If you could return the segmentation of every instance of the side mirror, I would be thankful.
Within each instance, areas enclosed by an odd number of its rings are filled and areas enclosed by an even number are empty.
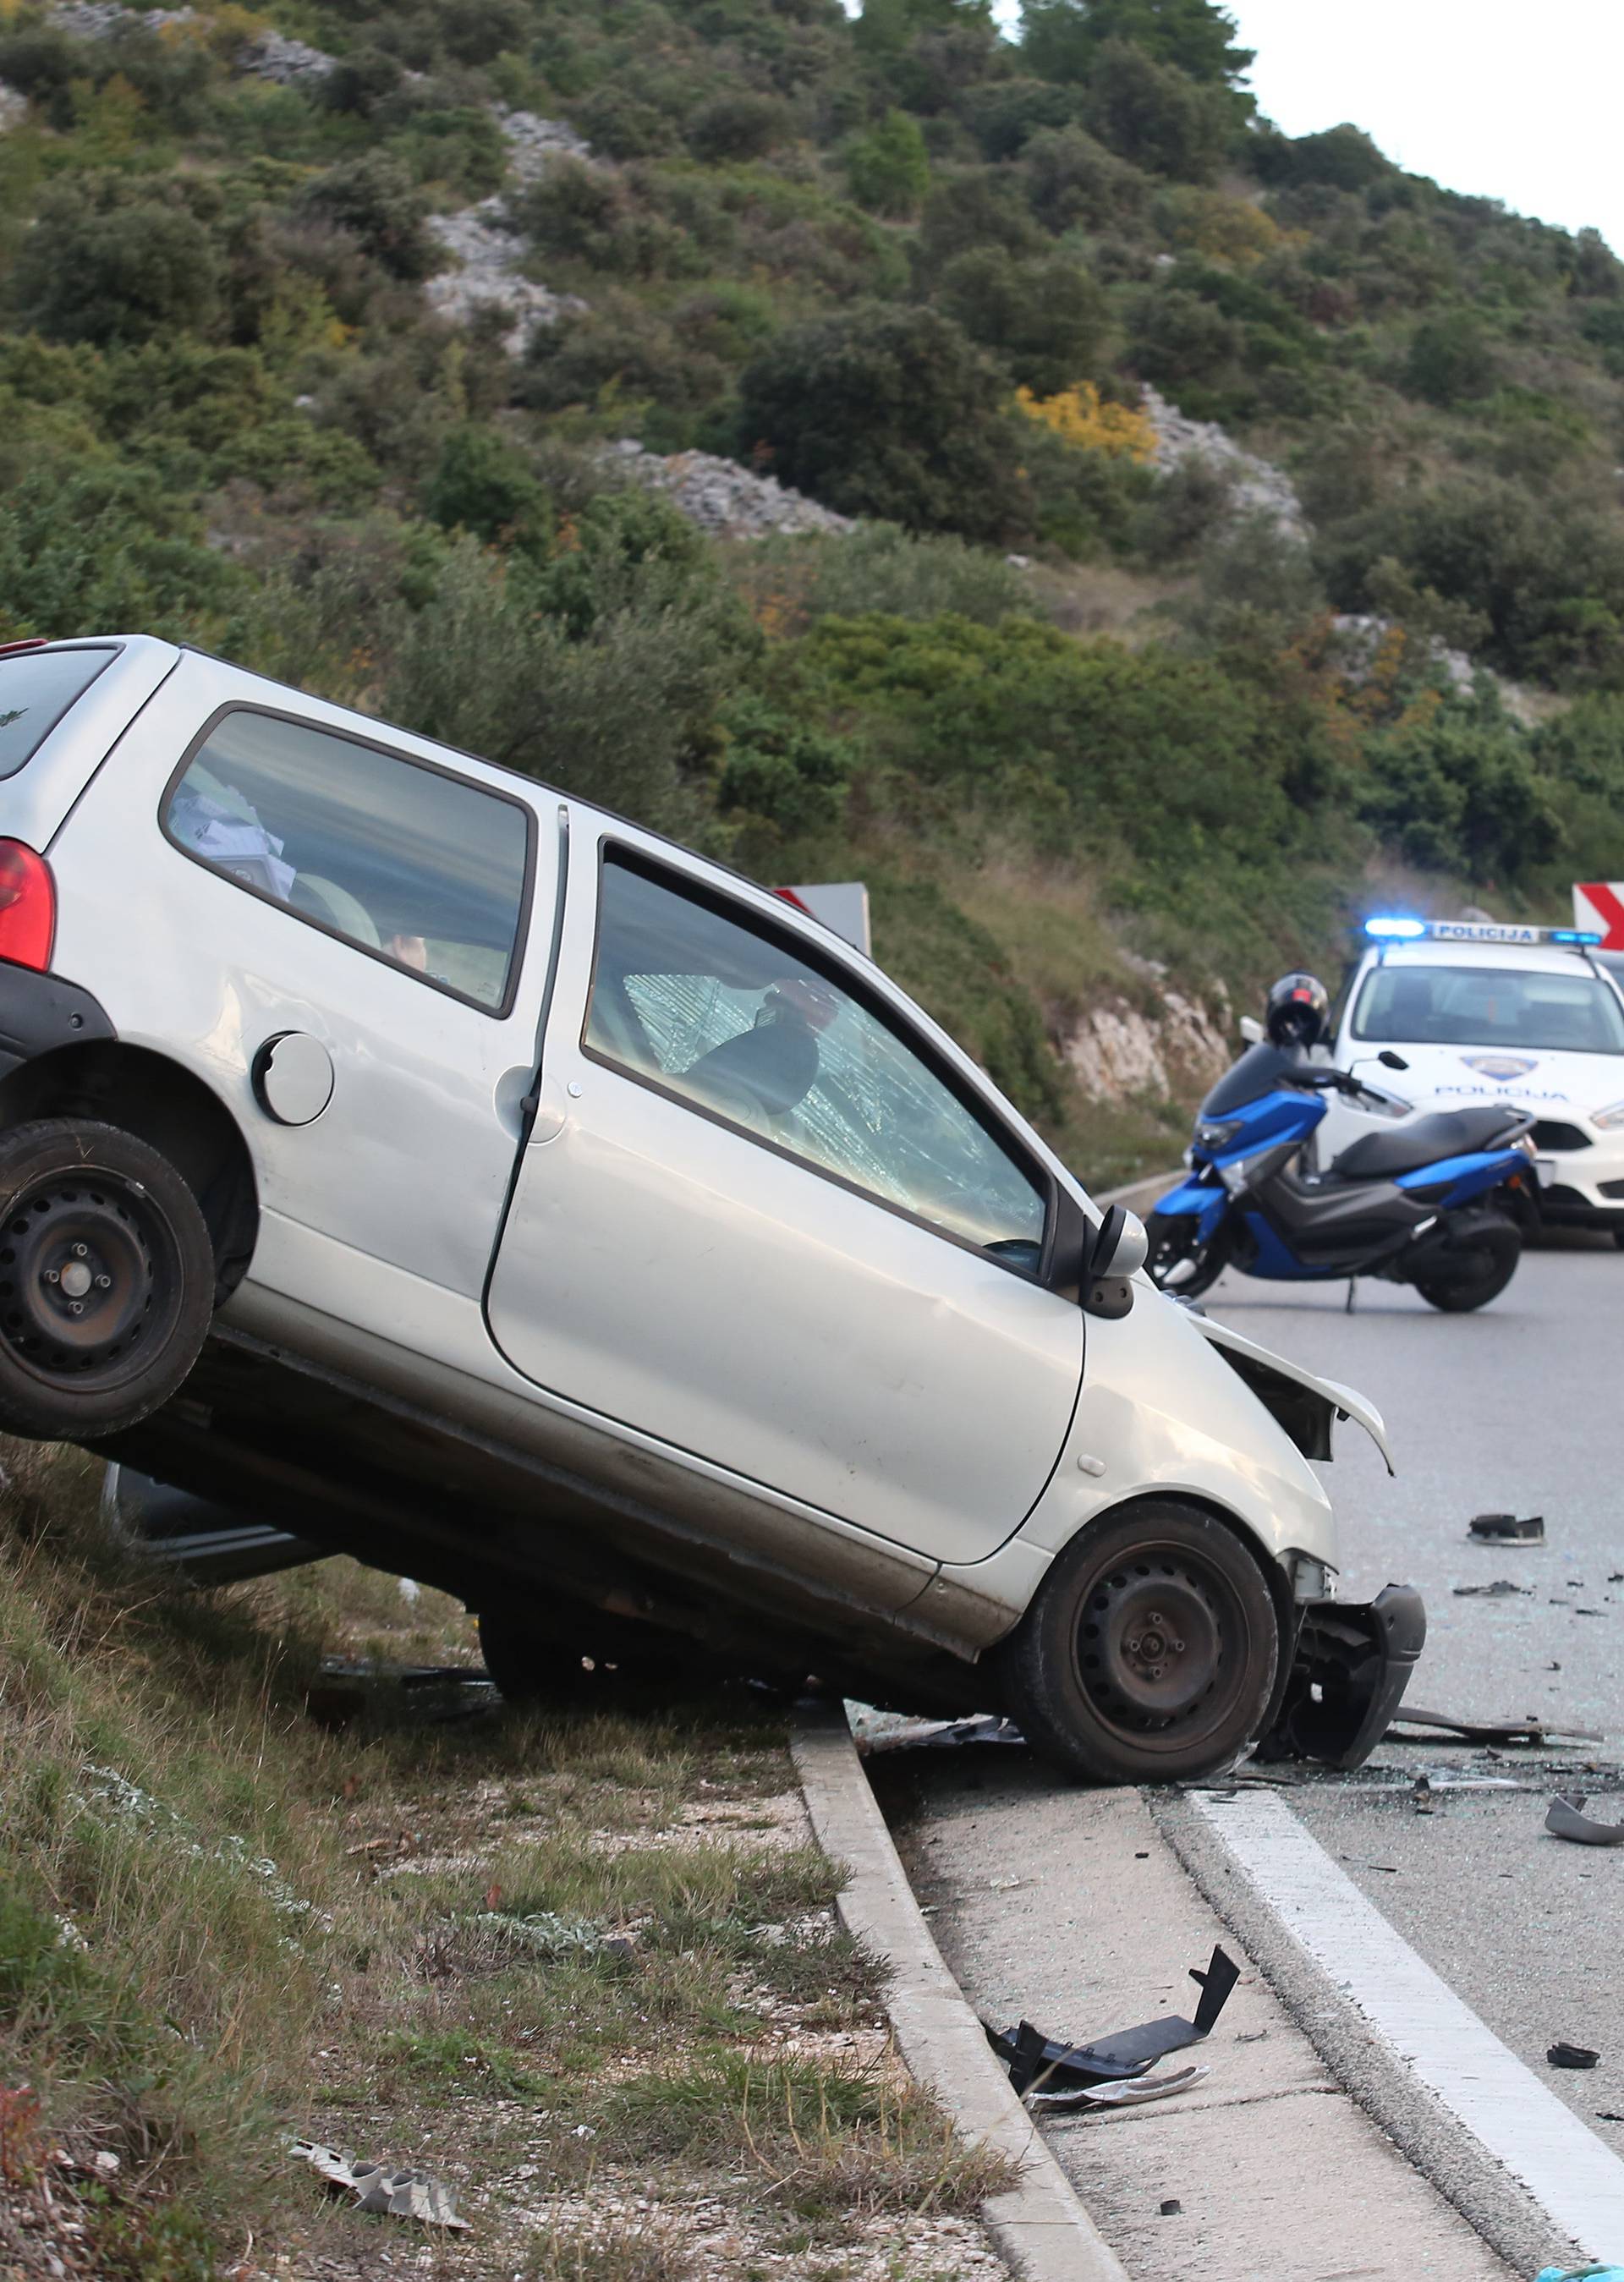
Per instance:
[[[1241,1016],[1239,1026],[1241,1037],[1248,1045],[1255,1045],[1264,1042],[1265,1033],[1263,1024],[1254,1016]]]
[[[1396,1071],[1407,1071],[1410,1066],[1404,1058],[1389,1048],[1379,1051],[1378,1059],[1385,1067]]]
[[[1132,1276],[1143,1266],[1148,1253],[1148,1238],[1142,1221],[1121,1205],[1113,1205],[1104,1215],[1086,1259],[1080,1300],[1086,1313],[1108,1319],[1117,1319],[1129,1314],[1132,1305]]]

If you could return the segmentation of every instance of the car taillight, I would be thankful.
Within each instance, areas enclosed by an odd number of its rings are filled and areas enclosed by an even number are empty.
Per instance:
[[[17,840],[0,839],[0,959],[42,973],[49,969],[53,943],[56,912],[55,884],[48,864],[37,852]]]

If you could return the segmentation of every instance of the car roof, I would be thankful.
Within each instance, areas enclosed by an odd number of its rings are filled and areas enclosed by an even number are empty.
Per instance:
[[[1429,940],[1394,944],[1373,951],[1367,959],[1367,966],[1496,968],[1557,974],[1590,972],[1582,952],[1555,946]]]

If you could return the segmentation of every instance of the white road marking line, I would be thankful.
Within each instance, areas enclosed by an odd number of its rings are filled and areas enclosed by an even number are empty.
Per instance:
[[[1624,2252],[1624,2162],[1492,2033],[1365,1898],[1283,1801],[1267,1794],[1244,1794],[1228,1802],[1193,1795],[1192,1802],[1284,1927],[1369,2022],[1373,2031],[1532,2196],[1556,2224],[1593,2259],[1618,2259]]]

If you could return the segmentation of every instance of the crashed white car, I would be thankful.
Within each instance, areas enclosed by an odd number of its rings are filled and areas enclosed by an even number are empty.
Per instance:
[[[1373,938],[1346,991],[1331,1058],[1344,1069],[1370,1068],[1384,1052],[1402,1058],[1403,1072],[1383,1071],[1382,1086],[1423,1109],[1451,1109],[1474,1103],[1510,1102],[1532,1115],[1542,1214],[1550,1222],[1610,1229],[1624,1245],[1624,1001],[1616,975],[1593,953],[1596,938],[1574,929],[1533,928],[1512,923],[1427,921],[1395,915],[1366,923]],[[1366,1128],[1338,1101],[1325,1122],[1324,1149],[1333,1153]]]
[[[1418,1598],[1402,1587],[1362,1608],[1332,1600],[1336,1533],[1318,1476],[1338,1416],[1381,1430],[1367,1406],[1162,1296],[1139,1272],[1144,1233],[1119,1207],[1103,1215],[980,1071],[874,965],[767,892],[584,801],[161,640],[109,636],[0,655],[0,1426],[97,1447],[135,1474],[157,1539],[210,1541],[241,1569],[256,1531],[299,1551],[339,1549],[460,1594],[478,1613],[493,1674],[511,1691],[582,1664],[803,1677],[921,1708],[1002,1707],[1072,1768],[1108,1780],[1198,1775],[1257,1739],[1353,1765],[1386,1728],[1425,1632]]]

